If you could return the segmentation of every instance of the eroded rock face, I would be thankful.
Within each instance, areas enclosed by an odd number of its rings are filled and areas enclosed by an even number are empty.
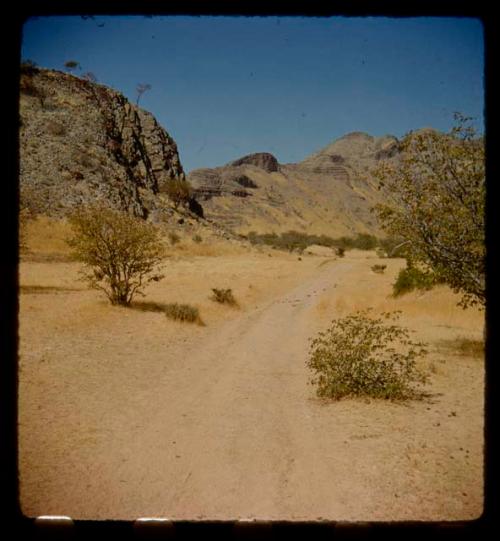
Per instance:
[[[151,114],[133,105],[121,94],[110,88],[54,70],[36,69],[22,74],[20,102],[20,185],[28,189],[32,197],[38,201],[41,211],[53,215],[63,215],[75,207],[99,199],[112,206],[145,218],[162,204],[158,196],[169,180],[185,178],[175,142]]]
[[[273,155],[269,153],[264,152],[262,153],[256,153],[245,156],[234,161],[228,164],[232,166],[249,165],[253,165],[262,169],[267,172],[275,172],[279,170],[279,165],[277,159]]]
[[[245,235],[249,231],[274,232],[294,230],[333,236],[352,235],[358,232],[380,234],[371,209],[384,198],[369,173],[381,158],[397,159],[400,144],[393,136],[377,137],[361,132],[353,132],[334,141],[324,148],[296,164],[279,164],[271,153],[250,154],[221,167],[194,170],[187,176],[196,193],[196,197],[202,201],[206,217]]]

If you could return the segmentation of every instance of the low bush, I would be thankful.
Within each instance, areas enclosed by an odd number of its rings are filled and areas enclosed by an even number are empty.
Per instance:
[[[179,235],[174,232],[169,232],[168,235],[169,240],[172,245],[174,245],[180,242],[180,238]]]
[[[385,270],[387,266],[385,265],[380,264],[376,264],[372,266],[371,269],[373,272],[381,274],[384,273]]]
[[[333,321],[331,327],[312,340],[307,365],[314,373],[311,383],[317,386],[317,396],[337,400],[348,396],[379,398],[394,400],[418,399],[424,396],[418,386],[426,383],[428,377],[422,370],[417,368],[416,360],[427,353],[423,343],[410,341],[410,330],[391,323],[399,317],[397,312],[383,314],[378,318],[369,317],[369,309]]]
[[[411,265],[407,265],[407,267],[401,270],[398,275],[396,281],[393,285],[393,295],[396,297],[417,289],[418,290],[430,290],[438,281],[432,273],[424,271]]]
[[[192,239],[193,239],[193,241],[197,243],[201,243],[203,239],[202,238],[200,235],[194,235]]]
[[[198,308],[185,304],[172,303],[164,305],[164,310],[165,314],[168,318],[185,322],[197,323],[201,324],[201,321]]]
[[[231,289],[220,289],[212,288],[213,293],[212,300],[222,304],[236,305],[238,303],[234,297]]]

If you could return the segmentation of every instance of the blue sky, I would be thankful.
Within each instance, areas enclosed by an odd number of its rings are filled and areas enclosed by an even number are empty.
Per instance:
[[[167,16],[148,18],[140,16],[97,16],[93,19],[55,16],[30,19],[24,27],[21,57],[35,61],[40,66],[63,70],[65,61],[75,60],[81,63],[81,73],[91,71],[100,82],[115,88],[135,102],[137,83],[148,83],[152,88],[142,96],[140,105],[152,113],[176,141],[185,170],[222,165],[246,154],[264,151],[273,153],[281,163],[297,162],[345,134],[354,131],[364,131],[376,136],[391,134],[401,137],[410,130],[431,126],[442,131],[452,126],[454,110],[473,117],[479,130],[483,129],[484,100],[483,77],[483,29],[479,20],[470,18],[300,17],[219,17]]]

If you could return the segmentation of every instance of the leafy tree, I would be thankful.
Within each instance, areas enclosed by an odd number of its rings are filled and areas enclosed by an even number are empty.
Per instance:
[[[85,208],[78,209],[69,219],[74,233],[67,242],[73,249],[75,258],[84,263],[83,278],[92,288],[103,291],[112,304],[129,305],[135,294],[143,295],[142,288],[151,281],[159,281],[164,276],[157,273],[157,267],[163,257],[164,251],[159,232],[155,226],[125,213],[96,204]]]
[[[456,292],[461,294],[460,305],[464,307],[485,303],[485,177],[484,142],[470,125],[470,119],[455,113],[455,125],[447,135],[430,129],[409,133],[401,142],[401,152],[399,160],[381,162],[373,172],[386,196],[386,203],[376,206],[375,210],[383,228],[390,234],[399,237],[406,242],[405,253],[411,265],[433,272],[437,280],[445,282]]]
[[[139,83],[136,88],[137,94],[136,105],[138,105],[140,99],[144,93],[152,88],[151,84],[147,84]]]

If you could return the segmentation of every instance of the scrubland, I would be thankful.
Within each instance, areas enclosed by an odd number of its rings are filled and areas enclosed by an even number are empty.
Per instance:
[[[165,279],[148,287],[144,298],[136,298],[129,308],[110,305],[104,296],[78,280],[79,263],[71,261],[65,241],[66,224],[41,218],[28,229],[28,252],[20,262],[19,365],[19,455],[21,506],[26,515],[56,514],[81,519],[134,519],[145,515],[180,519],[223,519],[246,518],[301,520],[468,520],[481,515],[483,483],[484,361],[481,346],[484,314],[476,309],[463,310],[456,305],[458,298],[445,286],[393,298],[392,285],[405,260],[379,258],[375,252],[348,249],[343,258],[296,254],[204,236],[181,235],[178,243],[170,246],[163,264]],[[429,345],[429,356],[420,362],[430,375],[427,399],[402,403],[380,400],[348,399],[335,402],[317,399],[306,366],[309,340],[333,319],[369,307],[378,312],[401,310],[401,323]],[[174,302],[198,308],[201,322],[183,322],[166,318],[163,307]],[[236,305],[214,302],[212,289],[231,289]],[[383,272],[373,272],[373,265],[387,265]]]

